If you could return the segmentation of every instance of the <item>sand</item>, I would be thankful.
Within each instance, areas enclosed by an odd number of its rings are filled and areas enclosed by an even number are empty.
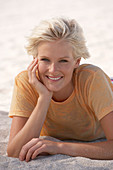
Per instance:
[[[20,71],[25,70],[31,61],[33,57],[28,56],[24,48],[26,41],[25,37],[30,34],[30,30],[39,23],[39,20],[55,16],[67,16],[76,19],[80,24],[83,28],[90,54],[91,54],[91,58],[86,61],[82,59],[82,63],[89,63],[94,64],[100,67],[111,77],[113,77],[113,69],[112,67],[113,55],[113,0],[66,0],[63,1],[59,0],[55,1],[51,0],[21,0],[17,1],[13,0],[8,1],[4,0],[5,1],[0,1],[0,54],[1,52],[0,60],[1,58],[0,67],[0,169],[51,169],[91,169],[113,169],[113,161],[109,161],[93,160],[85,158],[79,157],[75,158],[64,155],[57,155],[46,157],[37,158],[37,159],[29,163],[21,162],[17,159],[13,158],[9,158],[5,155],[11,121],[7,116],[9,111],[15,77]]]

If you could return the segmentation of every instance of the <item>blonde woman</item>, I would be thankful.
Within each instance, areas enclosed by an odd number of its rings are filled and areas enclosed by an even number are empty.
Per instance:
[[[51,154],[64,154],[72,156],[80,156],[95,159],[113,159],[113,86],[110,79],[101,69],[96,66],[88,64],[79,65],[81,58],[88,58],[89,54],[86,47],[82,29],[76,21],[72,19],[62,18],[52,18],[52,19],[43,21],[34,29],[28,40],[28,44],[26,48],[28,53],[33,56],[33,60],[28,67],[27,71],[23,71],[16,76],[11,108],[9,114],[12,118],[12,122],[9,141],[7,151],[9,157],[16,157],[23,161],[24,160],[29,161],[44,153]],[[38,138],[41,136],[49,136],[62,140],[57,142]],[[102,138],[106,138],[106,141],[95,143],[91,141]],[[77,140],[82,141],[79,143],[63,142],[63,140]]]

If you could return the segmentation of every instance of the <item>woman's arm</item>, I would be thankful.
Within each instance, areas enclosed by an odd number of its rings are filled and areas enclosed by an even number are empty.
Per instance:
[[[30,116],[29,119],[20,117],[22,118],[17,117],[13,118],[10,134],[9,142],[7,150],[8,156],[15,157],[19,157],[19,154],[23,146],[33,138],[38,138],[44,122],[47,112],[51,100],[52,94],[52,92],[49,92],[45,86],[40,82],[39,81],[36,76],[36,70],[38,65],[37,64],[37,60],[34,60],[30,65],[28,68],[28,72],[30,84],[32,84],[38,92],[39,96],[36,106]],[[18,124],[17,122],[18,120]]]
[[[39,98],[39,99],[35,108],[32,113],[30,117],[27,121],[27,123],[25,119],[24,119],[26,123],[25,124],[22,129],[18,132],[17,131],[14,127],[13,125],[18,121],[17,118],[14,118],[12,126],[11,136],[9,142],[7,150],[8,156],[13,157],[19,157],[19,155],[20,151],[23,146],[24,145],[33,138],[39,137],[41,129],[45,119],[49,105],[50,101],[50,99],[45,97],[43,98]],[[19,124],[22,124],[22,122],[24,123],[23,119]],[[15,130],[18,133],[16,134],[15,135]]]
[[[102,119],[100,121],[102,127],[106,136],[107,140],[107,141],[102,142],[90,143],[59,143],[59,153],[68,155],[73,156],[80,156],[95,159],[113,159],[113,111],[112,111]]]
[[[20,153],[20,160],[26,160],[27,162],[31,159],[35,159],[34,158],[42,153],[57,154],[63,154],[76,157],[79,156],[94,159],[109,160],[113,159],[113,111],[112,111],[100,121],[103,129],[105,133],[107,140],[108,141],[103,142],[89,143],[91,142],[85,143],[78,143],[60,142],[55,142],[47,140],[37,139],[32,140],[25,144]]]

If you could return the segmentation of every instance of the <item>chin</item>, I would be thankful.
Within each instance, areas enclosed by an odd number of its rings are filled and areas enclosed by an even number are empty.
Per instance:
[[[47,87],[49,91],[56,92],[60,91],[61,89],[61,88],[49,87],[45,86]]]

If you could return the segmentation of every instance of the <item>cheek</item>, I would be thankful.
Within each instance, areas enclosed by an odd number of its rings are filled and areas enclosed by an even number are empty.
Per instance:
[[[72,74],[75,68],[71,65],[67,65],[67,66],[63,68],[63,71],[68,74]]]
[[[73,69],[69,67],[70,68],[67,68],[66,72],[65,70],[65,75],[66,75],[68,80],[71,80],[73,76],[74,68]]]
[[[44,63],[40,63],[40,61],[38,67],[40,73],[44,73],[44,72],[46,69],[46,67]]]

